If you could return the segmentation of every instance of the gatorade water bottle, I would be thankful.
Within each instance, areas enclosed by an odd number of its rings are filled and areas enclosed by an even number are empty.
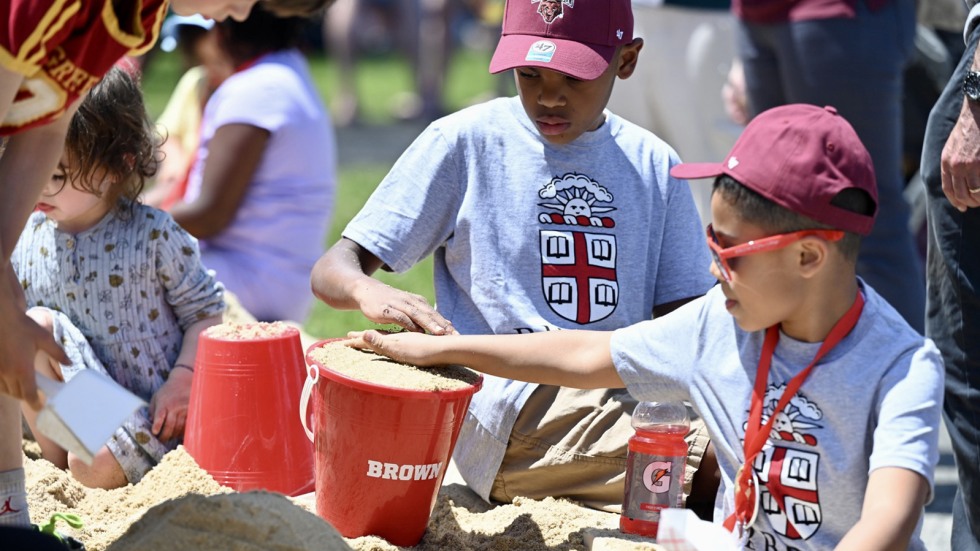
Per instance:
[[[620,522],[621,532],[656,538],[661,509],[681,506],[683,484],[687,453],[687,445],[684,440],[690,424],[685,405],[680,403],[639,402],[632,416],[632,425],[636,433],[629,439],[623,505]]]

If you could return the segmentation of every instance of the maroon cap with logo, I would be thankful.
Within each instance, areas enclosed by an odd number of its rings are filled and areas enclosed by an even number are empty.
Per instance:
[[[618,46],[630,43],[633,39],[633,19],[630,0],[507,0],[503,20],[502,35],[490,64],[490,73],[497,73],[518,67],[537,67],[551,69],[584,80],[595,80],[605,71]]]
[[[672,177],[688,179],[712,178],[725,174],[770,200],[791,211],[837,229],[867,235],[872,229],[875,215],[858,213],[833,205],[832,200],[843,190],[853,188],[862,190],[868,194],[877,208],[877,194],[874,170],[870,155],[852,127],[833,107],[818,107],[813,105],[793,104],[770,109],[756,116],[746,127],[723,163],[680,163],[670,170]]]

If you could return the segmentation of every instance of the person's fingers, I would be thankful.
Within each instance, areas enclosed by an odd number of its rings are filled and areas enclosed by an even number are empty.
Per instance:
[[[42,409],[44,401],[43,401],[33,378],[15,380],[9,385],[7,393],[14,397],[18,397],[28,404],[33,410],[38,411]]]
[[[364,331],[352,331],[347,333],[348,340],[344,341],[344,345],[361,350],[372,350],[371,344],[367,340],[365,336],[368,333],[377,331],[371,330]]]
[[[961,211],[965,211],[966,207],[961,202],[958,196],[952,169],[944,157],[941,170],[941,185],[943,192],[953,207]]]
[[[36,382],[34,378],[33,370],[31,370],[31,375],[14,381],[11,394],[15,396],[20,396],[22,400],[28,404],[33,410],[38,411],[42,408],[44,403],[38,390]]]
[[[968,207],[973,208],[980,206],[980,174],[975,175],[966,182],[965,190],[965,194],[962,202]]]
[[[62,347],[54,340],[53,335],[41,329],[43,336],[39,341],[38,345],[38,349],[44,351],[60,364],[65,365],[70,365],[71,361]]]
[[[160,438],[161,433],[163,430],[164,426],[167,416],[167,411],[162,409],[156,411],[153,415],[153,424],[151,429],[152,433]]]
[[[186,427],[186,422],[187,414],[186,410],[180,410],[175,416],[175,424],[171,433],[170,438],[182,437],[185,431]]]
[[[359,342],[368,347],[374,347],[379,340],[381,336],[379,332],[375,330],[365,330],[360,333],[358,342]]]
[[[162,428],[158,437],[161,441],[165,442],[173,438],[179,423],[179,412],[171,410],[169,410]]]
[[[967,208],[975,208],[980,206],[980,174],[976,175],[971,175],[960,180],[954,179],[953,183],[958,207],[961,211]]]

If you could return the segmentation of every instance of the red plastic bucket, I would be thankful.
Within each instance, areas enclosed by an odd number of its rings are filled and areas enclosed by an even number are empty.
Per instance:
[[[315,485],[313,448],[294,414],[298,407],[306,371],[299,331],[287,326],[279,336],[245,339],[210,336],[206,330],[199,339],[184,440],[185,450],[218,482],[239,491],[263,489],[293,496],[311,492]]]
[[[482,377],[471,387],[448,391],[424,391],[395,388],[349,378],[312,359],[312,350],[338,339],[328,339],[314,344],[306,351],[309,369],[300,411],[305,427],[307,398],[312,394],[315,434],[307,428],[307,435],[315,442],[316,512],[347,538],[376,535],[398,546],[409,547],[416,545],[424,534],[472,396],[482,386]]]

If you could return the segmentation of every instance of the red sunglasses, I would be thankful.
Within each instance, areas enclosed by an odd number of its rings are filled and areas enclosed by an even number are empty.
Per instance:
[[[777,250],[787,246],[806,237],[814,236],[835,242],[843,238],[844,232],[840,230],[823,230],[819,229],[803,230],[770,236],[726,248],[721,247],[711,224],[706,227],[707,242],[715,263],[726,282],[731,282],[733,270],[728,263],[728,259],[759,253]]]

